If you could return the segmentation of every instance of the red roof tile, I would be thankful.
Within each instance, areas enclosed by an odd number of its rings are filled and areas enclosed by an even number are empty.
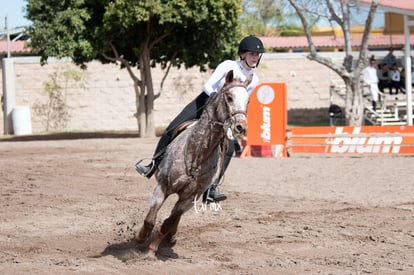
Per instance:
[[[298,37],[260,37],[264,44],[265,48],[278,49],[297,49],[308,48],[308,42],[306,36],[300,36]],[[392,35],[374,36],[370,36],[368,41],[369,47],[386,47],[398,45],[404,45],[404,35],[394,34]],[[314,36],[312,37],[314,45],[318,48],[329,48],[344,47],[344,42],[343,37],[325,36]],[[362,36],[357,36],[352,38],[352,45],[353,47],[361,45]],[[410,36],[411,45],[414,45],[414,34]]]
[[[414,14],[414,1],[412,0],[379,0],[379,7],[385,10],[386,10],[398,13],[405,14],[409,15]],[[373,0],[358,0],[356,1],[362,3],[367,4],[371,4]]]
[[[11,54],[27,54],[31,52],[31,48],[25,47],[25,43],[28,41],[23,41],[19,40],[17,41],[10,41],[10,50]],[[0,54],[2,55],[7,54],[7,41],[5,40],[1,40],[0,43]]]

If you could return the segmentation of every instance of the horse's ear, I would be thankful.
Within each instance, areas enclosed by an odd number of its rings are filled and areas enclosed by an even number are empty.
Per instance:
[[[250,74],[248,78],[244,81],[243,85],[246,87],[251,83],[253,78],[253,74]]]
[[[233,80],[233,70],[231,70],[227,73],[226,78],[226,82],[224,83],[228,84],[232,82]]]

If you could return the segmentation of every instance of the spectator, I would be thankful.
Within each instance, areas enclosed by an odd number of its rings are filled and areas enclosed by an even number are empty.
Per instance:
[[[380,92],[378,86],[378,82],[379,82],[377,74],[376,63],[374,56],[372,56],[369,61],[369,65],[363,70],[362,75],[364,83],[369,86],[370,94],[371,92],[372,102],[372,107],[375,112],[376,109],[376,102],[378,101]]]
[[[395,56],[393,54],[394,49],[392,47],[389,49],[389,53],[384,57],[383,63],[386,63],[388,66],[388,68],[392,68],[393,63],[394,64],[397,64],[397,60]]]
[[[395,93],[396,95],[400,91],[405,94],[406,93],[402,90],[401,83],[401,74],[398,68],[396,63],[394,63],[391,68],[391,84],[393,89],[394,87],[396,91]],[[391,91],[390,94],[393,94]]]
[[[412,81],[411,84],[412,82],[412,87],[414,87],[414,70],[412,70],[411,75]]]
[[[387,64],[385,63],[384,62],[378,71],[378,76],[379,82],[378,87],[379,85],[379,89],[383,94],[384,92],[384,88],[388,88],[391,95],[392,89],[391,80],[391,76],[389,68]]]
[[[404,91],[406,90],[405,82],[406,78],[406,72],[404,68],[401,71],[401,86]],[[411,73],[411,77],[412,81],[411,84],[413,88],[414,86],[414,70],[412,70]]]
[[[405,79],[406,79],[405,75],[406,73],[404,68],[403,67],[400,73],[400,85],[401,89],[405,91]]]

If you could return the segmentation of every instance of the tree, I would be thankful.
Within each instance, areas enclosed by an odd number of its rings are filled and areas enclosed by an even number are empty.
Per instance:
[[[288,0],[299,16],[307,38],[310,49],[309,59],[314,60],[328,67],[338,74],[344,81],[346,88],[346,93],[345,114],[348,125],[359,126],[363,124],[363,98],[360,78],[368,53],[368,40],[372,27],[373,21],[378,4],[378,0],[373,0],[371,4],[366,18],[364,31],[361,42],[359,46],[360,50],[357,60],[353,61],[352,48],[352,41],[350,33],[351,10],[355,2],[354,0],[343,0],[339,1],[325,0],[315,0],[311,1],[305,0]],[[323,57],[318,53],[313,41],[310,28],[321,16],[325,17],[331,22],[340,26],[342,30],[345,48],[345,55],[343,64],[339,65],[332,62],[331,59]],[[314,17],[314,21],[309,20]]]
[[[248,34],[254,33],[260,35],[268,36],[273,34],[272,30],[282,22],[284,18],[283,7],[283,1],[273,0],[243,0],[242,7],[243,5],[243,12],[240,18],[241,24],[243,27],[245,33]]]
[[[238,41],[240,37],[238,23],[241,7],[241,0],[193,0],[187,1],[175,0],[28,0],[27,17],[34,23],[29,30],[33,52],[41,56],[42,64],[46,63],[48,57],[68,57],[84,69],[86,62],[96,59],[104,63],[115,63],[126,69],[133,81],[136,101],[138,131],[141,136],[153,136],[155,132],[153,112],[154,102],[161,93],[161,88],[157,95],[154,91],[151,68],[160,65],[168,73],[171,66],[188,68],[194,66],[199,66],[201,71],[205,71],[208,67],[212,68],[224,58],[234,57]],[[135,73],[134,68],[140,70]]]

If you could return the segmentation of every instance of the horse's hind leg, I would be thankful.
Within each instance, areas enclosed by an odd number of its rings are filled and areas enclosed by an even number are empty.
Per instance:
[[[170,216],[166,219],[164,221],[161,227],[159,234],[152,242],[148,248],[155,254],[160,244],[164,238],[168,237],[171,243],[173,238],[177,231],[178,225],[182,215],[192,207],[193,200],[189,199],[183,200],[179,199],[172,210]]]
[[[134,236],[134,240],[138,242],[143,242],[148,239],[155,225],[157,215],[159,210],[163,204],[166,198],[165,195],[161,189],[161,187],[159,183],[155,188],[152,195],[149,212],[147,214],[142,227],[141,227],[140,231],[135,232]]]

